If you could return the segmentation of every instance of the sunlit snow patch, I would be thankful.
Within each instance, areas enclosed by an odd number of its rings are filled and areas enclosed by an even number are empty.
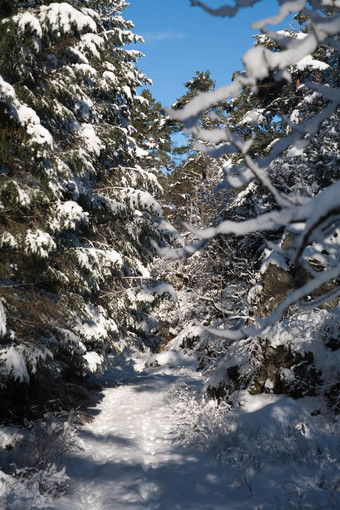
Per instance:
[[[90,372],[91,372],[95,373],[98,368],[100,367],[103,362],[103,357],[101,356],[97,353],[93,351],[90,351],[84,355],[84,359],[87,361]]]
[[[1,301],[0,302],[0,337],[1,339],[5,335],[7,331],[6,320],[6,315],[5,310]]]
[[[144,287],[137,296],[137,301],[144,302],[153,303],[157,297],[165,296],[169,296],[172,301],[177,302],[177,295],[172,285],[168,283],[162,283],[150,288]]]
[[[19,380],[21,382],[29,382],[29,377],[25,360],[23,354],[17,350],[13,345],[9,347],[4,347],[0,352],[0,374],[7,378],[12,377],[16,380]]]

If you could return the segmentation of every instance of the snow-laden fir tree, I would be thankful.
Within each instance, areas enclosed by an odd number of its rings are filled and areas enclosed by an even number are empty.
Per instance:
[[[180,156],[178,163],[173,165],[171,171],[163,178],[162,183],[165,191],[164,199],[170,206],[167,212],[171,221],[178,229],[183,230],[183,222],[187,221],[196,226],[208,225],[216,202],[212,192],[219,180],[220,175],[220,165],[216,165],[215,160],[197,150],[193,138],[188,136],[185,144],[174,149],[172,153]],[[214,91],[215,83],[208,70],[204,72],[196,71],[195,76],[183,85],[188,89],[174,104],[172,108],[180,110],[201,92]],[[201,123],[206,128],[216,125],[213,115],[217,108],[213,108],[204,115]],[[171,121],[174,133],[182,131],[183,126],[179,122]]]
[[[151,330],[157,331],[157,324],[143,312],[143,298],[135,299],[144,277],[148,283],[151,252],[150,239],[160,239],[169,231],[162,219],[162,209],[152,194],[161,192],[148,152],[137,145],[135,128],[131,124],[132,111],[136,119],[150,99],[137,95],[136,88],[150,82],[136,67],[140,53],[125,46],[141,39],[131,31],[133,24],[121,16],[127,4],[124,0],[108,0],[51,2],[34,0],[29,2],[2,2],[0,13],[0,158],[0,293],[0,383],[3,388],[12,382],[29,383],[33,376],[37,379],[96,370],[103,363],[105,352],[116,347],[118,338],[151,336]]]
[[[173,122],[163,109],[161,103],[153,98],[151,91],[148,89],[143,89],[140,96],[141,105],[139,109],[132,112],[132,117],[131,122],[135,130],[135,136],[138,146],[145,151],[145,157],[140,163],[145,169],[150,168],[155,172],[156,168],[159,172],[158,176],[161,178],[165,171],[169,171],[172,166],[172,161],[171,157],[172,149],[172,143],[171,136],[173,132]]]

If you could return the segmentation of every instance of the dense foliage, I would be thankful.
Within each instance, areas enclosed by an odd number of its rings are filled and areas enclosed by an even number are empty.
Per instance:
[[[159,109],[152,113],[153,100],[150,94],[138,95],[135,89],[150,82],[138,69],[137,61],[141,54],[125,46],[141,39],[131,31],[133,24],[121,16],[127,4],[123,0],[50,2],[44,1],[2,3],[0,41],[0,157],[0,280],[0,384],[7,396],[10,392],[4,388],[17,380],[18,394],[27,394],[23,387],[47,379],[54,381],[96,370],[105,360],[105,353],[144,339],[151,345],[157,328],[154,318],[149,320],[140,292],[145,278],[149,281],[149,264],[152,258],[150,239],[161,239],[168,231],[168,225],[162,221],[162,209],[152,195],[162,193],[156,176],[163,163],[157,146],[163,143],[166,154],[168,139],[157,128],[151,133],[144,127],[144,143],[139,142],[143,132],[135,118],[159,126],[163,122]],[[150,296],[146,299],[148,310],[150,306]]]
[[[180,100],[168,114],[183,123],[191,145],[195,150],[196,175],[188,171],[189,157],[182,165],[169,181],[175,192],[173,201],[176,205],[176,187],[189,188],[193,198],[202,187],[207,196],[206,203],[216,201],[208,219],[190,215],[186,206],[190,236],[186,238],[187,245],[177,250],[160,249],[175,269],[169,276],[173,284],[179,288],[183,310],[174,314],[174,334],[180,335],[183,347],[197,350],[207,377],[207,387],[214,396],[231,399],[234,391],[244,388],[253,393],[287,393],[295,398],[320,393],[328,398],[331,406],[339,410],[336,357],[340,349],[336,332],[339,326],[338,302],[339,288],[339,115],[339,66],[338,39],[339,13],[337,7],[318,10],[322,3],[315,2],[296,14],[296,28],[275,32],[265,28],[256,36],[253,47],[244,57],[246,72],[235,72],[231,84],[216,91],[205,73],[196,73],[206,85],[203,94],[188,92],[190,101]],[[207,168],[224,177],[213,193],[197,170],[201,160],[207,162]],[[214,10],[198,2],[191,2],[216,15],[233,15],[227,6]],[[323,27],[325,34],[316,41],[314,34]],[[200,330],[194,324],[195,317],[206,327]],[[178,316],[184,318],[186,328],[178,324]],[[281,18],[288,14],[282,6]],[[179,260],[192,256],[181,265]]]

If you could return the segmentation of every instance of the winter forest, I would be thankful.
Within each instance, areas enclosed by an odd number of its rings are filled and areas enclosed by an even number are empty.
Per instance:
[[[169,108],[152,95],[151,79],[142,72],[144,55],[133,47],[141,39],[128,17],[126,0],[0,0],[0,509],[145,510],[243,510],[340,509],[340,157],[339,146],[340,62],[340,0],[281,0],[274,2],[277,15],[252,22],[257,34],[243,58],[243,69],[235,69],[231,82],[217,88],[208,63],[185,83],[185,93]],[[236,0],[216,8],[211,1],[183,0],[210,17],[233,18],[262,0]],[[289,18],[285,30],[272,29]],[[180,133],[183,144],[173,143]]]

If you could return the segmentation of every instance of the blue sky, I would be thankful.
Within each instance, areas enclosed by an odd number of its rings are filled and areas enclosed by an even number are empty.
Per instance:
[[[145,44],[136,46],[147,56],[140,60],[140,68],[152,79],[154,84],[151,89],[153,96],[165,106],[169,106],[186,91],[183,84],[194,76],[196,70],[203,71],[209,69],[218,87],[229,82],[234,71],[243,69],[241,58],[243,53],[252,45],[252,36],[255,32],[251,28],[250,23],[276,13],[278,9],[277,2],[270,0],[263,0],[253,7],[243,9],[233,18],[217,18],[209,15],[198,7],[190,7],[190,0],[130,0],[130,5],[124,13],[124,17],[132,20],[135,25],[135,32],[144,37]],[[231,0],[205,0],[210,7],[218,7],[224,4],[234,5]]]

